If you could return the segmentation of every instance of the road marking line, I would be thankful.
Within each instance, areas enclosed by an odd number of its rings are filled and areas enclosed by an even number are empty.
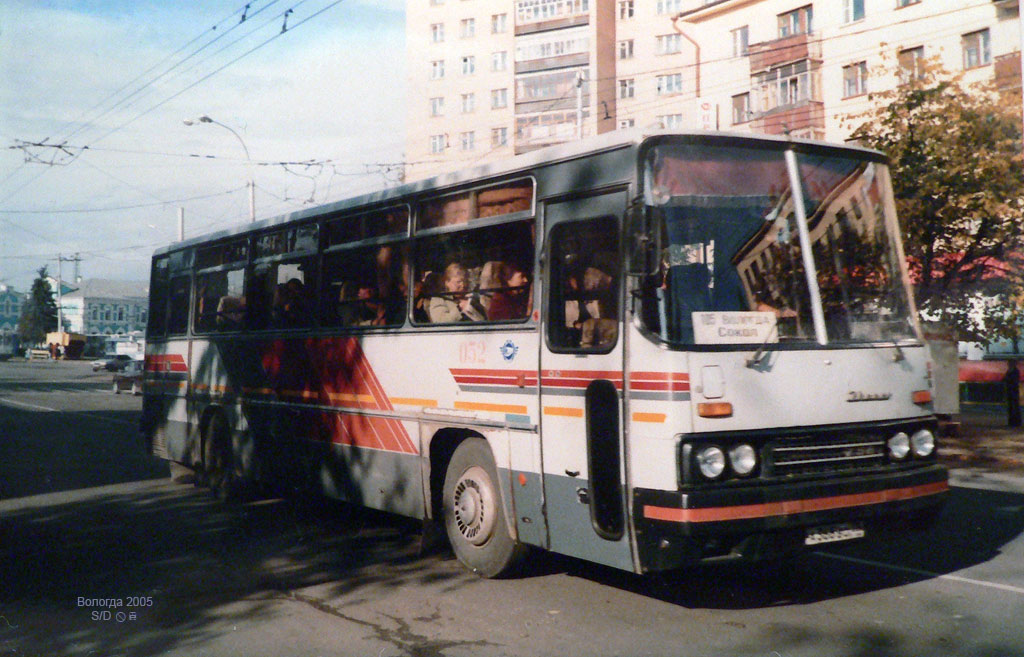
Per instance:
[[[1024,595],[1024,588],[967,578],[955,575],[945,575],[925,570],[889,564],[868,560],[821,552],[816,553],[823,557],[900,572],[908,573],[933,579],[941,579],[1001,590],[1017,594]]]
[[[131,427],[138,427],[137,423],[120,420],[115,418],[99,417],[80,412],[72,411],[63,411],[59,409],[36,405],[4,398],[0,398],[0,404],[5,404],[13,406],[18,406],[35,410],[47,412],[52,412],[65,414],[84,417],[109,423],[113,423]]]

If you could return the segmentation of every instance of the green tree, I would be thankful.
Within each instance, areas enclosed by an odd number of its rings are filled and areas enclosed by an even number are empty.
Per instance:
[[[1022,164],[1020,89],[1014,94],[1001,94],[992,83],[967,85],[960,76],[952,76],[933,63],[925,63],[911,75],[890,66],[881,72],[902,80],[890,90],[872,95],[873,109],[845,119],[859,143],[885,152],[892,160],[892,179],[916,301],[922,315],[957,329],[961,338],[988,343],[999,338],[1020,338],[1024,284],[1024,170]]]
[[[38,277],[34,280],[28,300],[23,306],[22,313],[18,325],[18,334],[23,345],[35,345],[44,341],[47,333],[56,330],[58,324],[57,319],[57,308],[53,291],[47,279],[47,270],[45,266],[37,271]]]

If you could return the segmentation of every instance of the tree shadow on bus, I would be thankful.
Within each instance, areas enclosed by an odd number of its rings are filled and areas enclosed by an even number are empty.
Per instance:
[[[52,495],[0,502],[0,617],[0,652],[61,655],[68,645],[88,646],[93,654],[159,654],[171,649],[194,650],[219,637],[234,624],[249,626],[279,618],[283,602],[324,605],[341,598],[346,606],[393,590],[443,582],[454,588],[476,579],[453,563],[419,555],[419,523],[310,495],[264,499],[241,505],[226,505],[188,484],[143,481],[123,493],[106,488],[76,491],[69,503]],[[95,620],[91,612],[136,613],[132,622]],[[121,600],[122,608],[101,607],[96,600]],[[139,605],[128,608],[129,598],[138,598]]]
[[[886,532],[871,539],[825,547],[818,551],[775,562],[717,564],[640,576],[559,556],[543,555],[535,567],[539,576],[558,571],[688,608],[721,609],[752,609],[786,605],[801,605],[893,588],[936,578],[987,562],[999,555],[1003,547],[1024,534],[1024,494],[954,487],[948,505],[934,525],[926,531]]]

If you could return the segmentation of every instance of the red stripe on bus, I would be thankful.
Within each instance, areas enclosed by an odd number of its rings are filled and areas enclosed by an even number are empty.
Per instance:
[[[690,387],[689,382],[661,382],[639,381],[631,381],[630,386],[632,390],[643,391],[660,391],[685,392],[690,391]]]
[[[917,486],[864,493],[800,500],[791,500],[761,504],[724,507],[685,509],[645,505],[643,509],[644,517],[653,520],[676,522],[698,523],[756,519],[879,504],[912,499],[942,493],[949,490],[949,483],[944,481]]]

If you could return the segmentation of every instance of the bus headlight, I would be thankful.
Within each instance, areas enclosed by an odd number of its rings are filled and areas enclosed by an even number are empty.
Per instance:
[[[701,474],[708,479],[715,479],[722,475],[725,470],[726,462],[726,457],[722,449],[716,446],[707,446],[701,448],[696,452],[695,459],[696,463]]]
[[[926,457],[931,455],[935,449],[935,438],[933,433],[927,429],[920,429],[912,435],[910,441],[914,454],[919,457]]]
[[[890,454],[894,459],[899,460],[906,458],[910,451],[910,437],[904,432],[900,432],[892,436],[888,441],[888,446]]]
[[[751,445],[745,444],[741,444],[729,450],[729,461],[732,469],[735,474],[742,477],[750,474],[757,468],[757,455],[756,451]]]

